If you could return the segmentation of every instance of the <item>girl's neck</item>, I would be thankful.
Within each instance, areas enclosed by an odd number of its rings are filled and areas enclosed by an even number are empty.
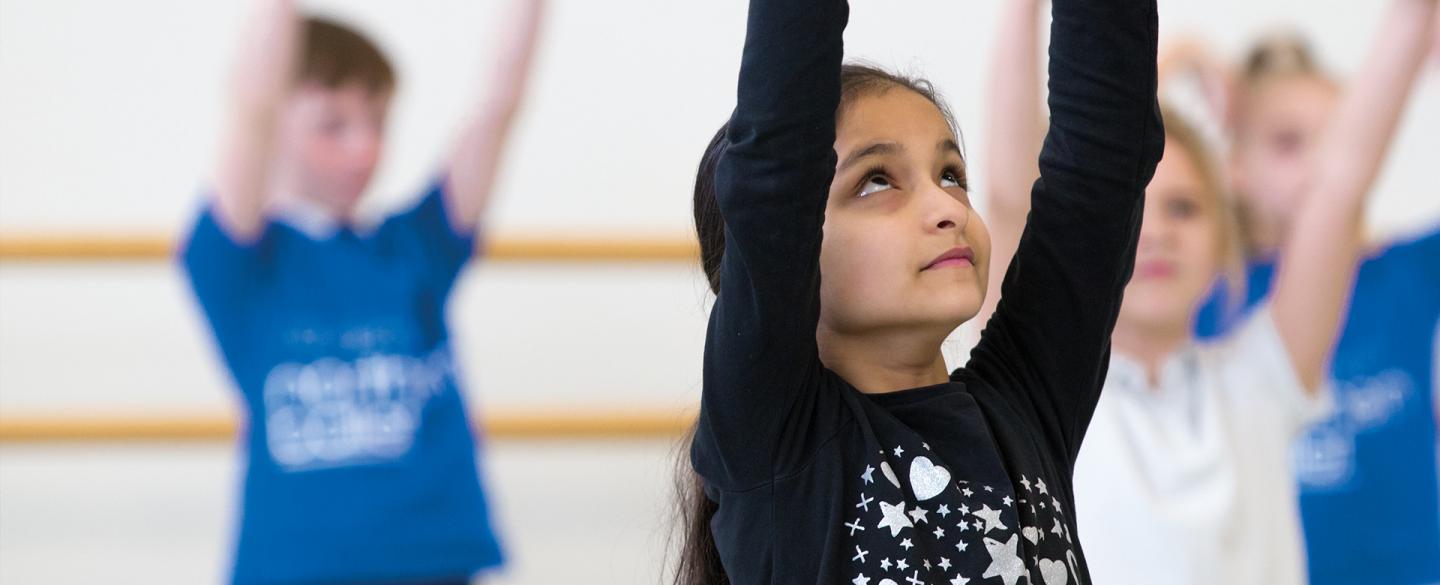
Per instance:
[[[1148,385],[1153,388],[1158,386],[1166,360],[1190,340],[1190,329],[1187,324],[1129,324],[1119,321],[1114,329],[1111,338],[1114,351],[1139,362],[1144,369]]]
[[[859,334],[841,334],[828,329],[822,322],[816,334],[822,363],[854,387],[864,393],[883,393],[949,382],[949,375],[940,348],[945,335],[918,334],[914,331],[888,331]]]

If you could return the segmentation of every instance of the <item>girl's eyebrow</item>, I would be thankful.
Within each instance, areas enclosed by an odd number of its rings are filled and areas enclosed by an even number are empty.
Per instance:
[[[952,152],[963,160],[964,159],[964,155],[958,144],[952,139],[946,138],[937,145],[937,150],[942,154]]]
[[[901,154],[905,152],[905,148],[903,144],[891,142],[879,142],[870,144],[854,152],[838,165],[837,172],[842,172],[867,157]],[[943,154],[952,152],[963,160],[964,156],[958,144],[953,139],[947,138],[940,141],[937,145],[937,151]]]
[[[874,143],[867,146],[854,152],[845,159],[837,168],[837,172],[843,171],[849,167],[854,165],[860,160],[868,157],[898,154],[905,152],[904,146],[897,143],[886,142],[882,143]]]

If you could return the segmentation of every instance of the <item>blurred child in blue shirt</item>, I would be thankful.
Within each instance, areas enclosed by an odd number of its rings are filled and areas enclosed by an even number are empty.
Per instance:
[[[384,55],[364,36],[334,21],[299,16],[291,0],[266,0],[235,70],[231,106],[210,196],[180,256],[248,415],[242,507],[232,577],[233,583],[459,583],[502,563],[502,550],[491,523],[445,320],[446,302],[457,277],[476,248],[477,232],[528,71],[542,7],[538,0],[517,0],[493,80],[475,118],[463,128],[451,160],[412,206],[369,228],[358,225],[353,214],[379,160],[395,75]]]

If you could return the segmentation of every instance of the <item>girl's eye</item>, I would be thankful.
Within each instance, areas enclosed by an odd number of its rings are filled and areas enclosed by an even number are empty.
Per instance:
[[[1181,199],[1171,201],[1166,205],[1171,216],[1180,219],[1187,219],[1193,217],[1198,214],[1199,210],[1198,205],[1193,201]]]
[[[944,171],[941,176],[941,188],[966,188],[965,182],[954,171]]]
[[[889,179],[880,174],[872,174],[866,179],[859,192],[857,197],[865,197],[869,195],[891,189],[893,186]]]
[[[1293,130],[1288,130],[1277,134],[1273,139],[1273,142],[1277,151],[1283,154],[1291,154],[1300,151],[1304,144],[1305,138],[1301,132]]]
[[[328,136],[334,136],[340,134],[344,129],[345,123],[338,118],[327,118],[322,120],[319,127],[320,132]]]

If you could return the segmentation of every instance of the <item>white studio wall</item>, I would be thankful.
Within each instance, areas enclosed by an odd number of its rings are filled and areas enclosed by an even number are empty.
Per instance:
[[[143,230],[171,233],[183,228],[205,183],[220,118],[224,80],[249,4],[238,0],[199,2],[144,0],[120,4],[81,0],[2,0],[0,9],[0,229]],[[493,223],[495,231],[683,233],[687,229],[689,193],[699,152],[731,108],[743,32],[744,2],[554,1],[528,103],[510,149]],[[378,39],[400,67],[401,87],[392,117],[387,158],[373,191],[374,207],[388,207],[413,196],[439,163],[483,76],[496,2],[327,0],[302,4],[355,23]],[[981,89],[1000,3],[927,1],[905,3],[855,2],[847,39],[849,55],[929,76],[948,97],[966,134],[972,162],[984,161]],[[1308,34],[1325,62],[1342,75],[1358,66],[1385,3],[1293,0],[1184,2],[1162,1],[1162,36],[1201,32],[1234,57],[1259,33],[1286,25]],[[1427,178],[1426,156],[1440,151],[1440,102],[1433,73],[1422,84],[1372,206],[1371,222],[1381,232],[1405,231],[1440,215],[1440,202]]]
[[[248,0],[0,0],[0,235],[141,233],[169,237],[185,231],[204,188],[220,125],[226,72],[251,4]],[[745,16],[742,0],[553,0],[528,99],[508,152],[489,232],[502,234],[690,237],[691,184],[701,150],[733,105]],[[687,264],[481,263],[471,266],[456,290],[450,318],[472,405],[480,410],[564,411],[683,408],[697,400],[709,293],[697,267]],[[178,445],[0,445],[0,583],[209,583],[225,576],[238,462],[234,446],[214,442]],[[182,278],[171,262],[14,263],[0,263],[0,416],[39,414],[214,416],[234,412],[231,387]],[[663,554],[673,441],[665,438],[606,442],[495,441],[487,465],[515,562],[499,583],[656,583]],[[390,121],[387,153],[368,208],[377,213],[411,199],[436,167],[480,87],[498,1],[313,0],[303,6],[352,22],[376,38],[397,63],[401,85]],[[985,193],[983,87],[1001,1],[855,0],[847,40],[850,56],[929,77],[949,100],[964,131],[980,200]],[[1308,34],[1324,63],[1343,76],[1358,68],[1385,3],[1348,0],[1161,0],[1162,36],[1205,34],[1226,55],[1237,57],[1257,34],[1284,25]],[[1369,222],[1376,235],[1400,234],[1440,223],[1440,191],[1432,174],[1440,148],[1440,67],[1437,62],[1421,81],[1370,206]],[[585,498],[555,498],[583,481]],[[947,347],[952,363],[963,347]]]

